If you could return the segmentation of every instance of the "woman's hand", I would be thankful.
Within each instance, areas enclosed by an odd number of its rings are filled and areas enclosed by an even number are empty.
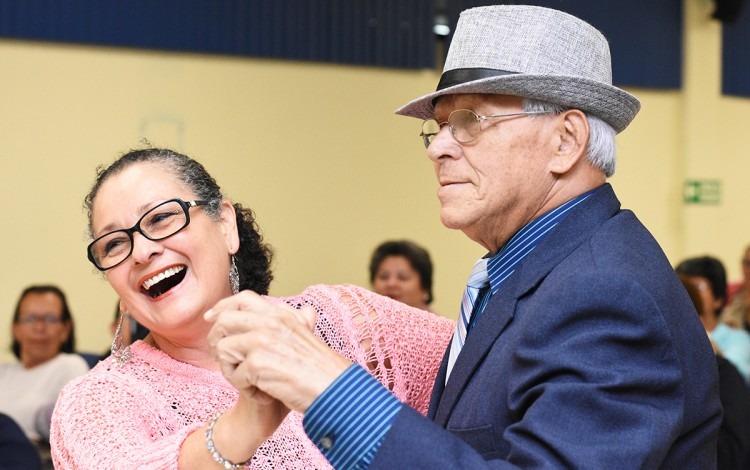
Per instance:
[[[205,315],[206,320],[215,323],[208,337],[209,343],[225,377],[247,397],[262,402],[270,399],[269,395],[280,400],[289,408],[302,412],[342,373],[351,365],[349,361],[331,350],[313,334],[317,313],[310,307],[297,310],[283,303],[273,303],[250,291],[245,291],[221,301]]]

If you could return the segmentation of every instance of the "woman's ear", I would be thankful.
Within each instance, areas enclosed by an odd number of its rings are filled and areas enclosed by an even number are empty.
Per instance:
[[[555,128],[556,144],[557,147],[554,152],[549,164],[550,171],[558,175],[562,175],[568,172],[585,156],[587,150],[590,131],[587,118],[584,112],[576,109],[571,109],[563,112],[557,116],[558,120]]]
[[[120,299],[119,302],[119,309],[120,315],[128,314],[130,310],[129,306],[128,306],[124,300]],[[119,315],[118,317],[115,321],[115,323],[119,322]]]
[[[239,238],[237,222],[237,214],[234,205],[229,200],[223,199],[220,204],[219,211],[219,222],[221,230],[227,244],[229,254],[235,254],[239,249]]]

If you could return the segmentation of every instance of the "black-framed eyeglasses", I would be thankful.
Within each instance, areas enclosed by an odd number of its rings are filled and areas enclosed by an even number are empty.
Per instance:
[[[427,149],[443,126],[448,125],[452,135],[457,142],[464,144],[469,143],[477,139],[482,130],[482,122],[491,118],[495,118],[550,114],[548,111],[526,112],[482,116],[469,109],[456,109],[449,114],[447,121],[440,123],[434,119],[425,120],[422,125],[422,130],[420,134]]]
[[[154,207],[145,213],[132,228],[113,231],[96,238],[87,248],[88,258],[101,272],[115,267],[124,261],[132,254],[134,241],[133,235],[136,231],[149,240],[156,241],[165,239],[177,233],[189,225],[190,221],[189,210],[192,207],[208,205],[209,201],[198,200],[184,201],[178,198],[174,198],[166,201]]]

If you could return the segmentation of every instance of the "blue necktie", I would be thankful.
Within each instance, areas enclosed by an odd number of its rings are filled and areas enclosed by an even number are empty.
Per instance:
[[[462,301],[459,316],[454,334],[452,339],[448,362],[446,377],[446,383],[458,356],[465,342],[470,321],[473,309],[481,289],[488,286],[489,282],[487,268],[487,258],[482,258],[475,264],[469,277]]]

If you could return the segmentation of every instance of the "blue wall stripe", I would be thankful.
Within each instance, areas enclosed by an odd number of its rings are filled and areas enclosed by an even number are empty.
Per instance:
[[[722,41],[723,45],[722,58],[722,93],[729,95],[750,97],[750,5],[745,4],[741,10],[736,22],[724,24],[722,30]]]
[[[435,13],[433,0],[1,0],[0,5],[0,37],[31,40],[162,50],[418,69],[435,67],[436,41],[432,31]],[[450,25],[454,28],[460,11],[473,6],[501,3],[537,4],[567,11],[588,21],[601,30],[609,39],[612,52],[614,82],[622,86],[674,89],[682,85],[682,0],[634,1],[630,0],[548,0],[498,1],[446,0]],[[744,8],[738,23],[724,27],[724,93],[750,96],[750,72],[747,59],[750,46],[750,8]]]
[[[435,66],[435,44],[432,28],[434,13],[433,0],[3,0],[0,4],[0,37],[19,39],[204,53],[248,56],[407,68],[431,68]]]
[[[613,64],[613,81],[616,85],[668,89],[681,88],[683,19],[682,0],[655,0],[651,1],[615,0],[535,0],[513,1],[483,0],[453,0],[449,5],[449,16],[451,20],[451,31],[455,28],[459,12],[470,7],[497,4],[526,4],[544,6],[567,12],[585,20],[601,31],[609,41]]]

